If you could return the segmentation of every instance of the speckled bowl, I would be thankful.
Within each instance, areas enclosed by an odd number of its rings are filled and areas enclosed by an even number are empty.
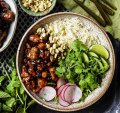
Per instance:
[[[15,18],[13,22],[11,23],[8,34],[1,48],[0,49],[0,53],[4,51],[10,44],[12,40],[16,29],[18,17],[18,13],[16,4],[14,0],[5,0],[5,3],[6,1],[9,5],[11,9],[14,13],[15,14]]]
[[[105,93],[109,87],[111,82],[113,78],[115,67],[115,56],[114,52],[113,47],[109,38],[106,33],[98,24],[94,22],[90,19],[81,15],[72,13],[64,12],[60,13],[49,15],[39,20],[32,25],[26,32],[22,38],[21,43],[20,41],[19,47],[17,53],[17,63],[16,61],[18,76],[19,74],[19,78],[25,90],[28,94],[33,99],[38,103],[50,109],[58,111],[62,111],[66,112],[79,110],[87,107],[93,104],[101,98]],[[39,98],[39,96],[38,96],[25,87],[23,83],[22,82],[20,74],[21,74],[22,63],[23,57],[23,53],[25,44],[28,39],[29,35],[35,32],[39,27],[51,22],[60,18],[67,18],[70,17],[79,17],[79,19],[83,22],[85,26],[92,30],[93,30],[95,36],[98,36],[101,44],[105,46],[108,49],[110,56],[109,58],[110,68],[106,74],[105,78],[102,80],[101,87],[95,90],[86,98],[84,102],[76,103],[73,104],[67,107],[63,107],[59,105],[54,103],[55,102],[46,102]]]
[[[32,16],[43,16],[51,12],[53,8],[54,8],[56,4],[56,0],[53,0],[52,2],[52,6],[44,11],[42,12],[38,12],[36,13],[24,7],[22,3],[22,0],[18,0],[21,8],[22,8],[23,12],[24,11],[28,14]]]

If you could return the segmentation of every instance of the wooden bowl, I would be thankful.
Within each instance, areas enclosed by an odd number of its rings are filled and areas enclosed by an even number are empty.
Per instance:
[[[62,111],[66,112],[79,110],[87,107],[93,104],[101,98],[105,93],[109,87],[111,82],[113,78],[115,67],[115,56],[114,52],[113,47],[109,38],[104,30],[95,22],[94,22],[90,19],[84,16],[78,14],[65,12],[60,12],[62,13],[58,13],[50,15],[49,15],[41,19],[40,19],[31,26],[26,32],[22,38],[21,43],[20,41],[19,47],[17,53],[17,63],[16,61],[18,75],[21,82],[25,90],[31,98],[41,105],[42,105],[50,109],[58,111]],[[24,49],[26,41],[27,41],[30,34],[35,33],[35,32],[39,27],[51,22],[60,18],[67,18],[69,17],[79,17],[80,19],[84,24],[86,26],[91,29],[92,29],[95,34],[95,35],[99,36],[99,39],[102,45],[106,47],[108,50],[110,55],[109,60],[110,68],[106,74],[105,78],[102,80],[101,87],[95,90],[86,98],[84,102],[76,103],[73,104],[67,107],[63,107],[59,105],[54,103],[55,102],[46,102],[39,98],[36,94],[32,92],[28,89],[26,88],[22,82],[20,74],[21,74],[21,70],[23,57]]]

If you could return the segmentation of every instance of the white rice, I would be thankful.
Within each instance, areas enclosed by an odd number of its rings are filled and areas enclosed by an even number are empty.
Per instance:
[[[72,41],[73,42],[74,40],[78,39],[84,43],[85,45],[89,47],[94,44],[98,44],[101,42],[98,39],[98,37],[94,37],[93,32],[84,25],[83,24],[79,18],[78,17],[74,17],[70,18],[71,17],[67,18],[59,19],[50,23],[49,25],[53,30],[52,34],[53,33],[52,37],[57,40],[58,40],[60,44],[65,45],[67,44],[69,47]],[[64,35],[63,33],[64,31]]]

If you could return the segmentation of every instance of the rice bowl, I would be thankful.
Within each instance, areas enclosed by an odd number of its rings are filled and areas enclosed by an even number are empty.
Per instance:
[[[38,21],[29,28],[23,37],[19,46],[19,48],[17,54],[17,69],[20,80],[25,89],[28,94],[37,102],[42,105],[51,109],[59,111],[73,111],[85,108],[85,107],[89,106],[94,103],[101,98],[108,88],[110,84],[113,77],[115,66],[115,58],[113,48],[109,39],[105,32],[95,23],[93,22],[89,19],[83,16],[72,13],[59,13],[58,15],[54,14],[43,18]],[[86,43],[89,48],[91,46],[91,42],[95,44],[102,44],[109,52],[110,56],[109,58],[110,68],[106,74],[105,78],[102,80],[101,87],[98,88],[93,91],[84,101],[85,102],[75,103],[65,108],[59,105],[54,103],[55,102],[46,102],[41,99],[34,93],[25,87],[23,83],[22,83],[21,76],[20,76],[22,64],[21,62],[23,57],[23,52],[22,54],[23,48],[27,40],[27,38],[30,34],[35,32],[40,26],[44,26],[47,24],[51,26],[58,22],[59,19],[63,20],[67,20],[68,22],[72,21],[69,25],[73,24],[76,21],[77,24],[77,25],[75,24],[73,25],[74,29],[78,29],[79,30],[81,28],[75,28],[78,24],[79,25],[84,27],[83,31],[84,29],[89,35],[82,34],[78,33],[79,36],[81,41],[84,43]],[[73,37],[73,33],[72,35],[68,34],[67,36],[65,36],[65,39],[67,39],[66,37]],[[65,40],[61,43],[65,42],[68,43],[69,41],[67,40],[66,42]],[[69,27],[65,29],[67,29],[67,33],[68,33]],[[92,37],[91,36],[93,37],[88,40],[88,37]],[[77,22],[76,20],[78,17],[78,21]],[[62,25],[66,26],[65,24]],[[61,22],[64,23],[64,21]],[[71,39],[74,40],[74,38]],[[59,38],[58,35],[57,37]],[[56,27],[55,29],[57,29]],[[81,33],[83,33],[82,31]],[[53,35],[55,35],[54,33]],[[70,19],[71,18],[73,19]],[[69,20],[71,21],[68,21]],[[59,30],[59,27],[58,28]]]

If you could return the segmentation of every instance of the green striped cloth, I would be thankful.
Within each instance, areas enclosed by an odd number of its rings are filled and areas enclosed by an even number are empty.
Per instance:
[[[112,21],[112,25],[110,26],[108,26],[104,27],[105,31],[108,32],[113,35],[114,38],[119,40],[120,42],[120,0],[107,0],[109,1],[117,7],[117,10],[115,10],[115,14],[114,16],[110,16],[110,17]],[[71,11],[75,13],[78,13],[84,15],[93,19],[88,13],[87,13],[79,6],[72,0],[58,0],[58,2],[62,4],[65,8],[70,10]],[[102,18],[101,15],[95,5],[89,0],[83,0],[85,1],[84,4],[93,11],[99,16]]]

